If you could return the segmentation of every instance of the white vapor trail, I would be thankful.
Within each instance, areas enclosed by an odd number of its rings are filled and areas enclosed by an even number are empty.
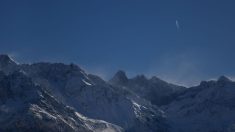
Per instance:
[[[179,29],[180,29],[179,21],[177,19],[175,23],[176,23],[176,28]]]

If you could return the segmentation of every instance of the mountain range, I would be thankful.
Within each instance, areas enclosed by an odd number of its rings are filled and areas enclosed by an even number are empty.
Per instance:
[[[0,131],[7,132],[70,132],[203,132],[235,132],[235,82],[224,76],[219,77],[218,80],[208,81],[202,81],[198,86],[190,87],[184,87],[169,83],[157,77],[148,78],[143,75],[138,75],[132,78],[128,78],[124,71],[118,71],[108,82],[96,75],[86,73],[82,68],[75,64],[69,64],[42,62],[31,64],[18,64],[7,55],[0,55]]]

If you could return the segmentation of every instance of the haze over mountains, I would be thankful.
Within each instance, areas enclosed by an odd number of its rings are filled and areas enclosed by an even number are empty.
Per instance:
[[[0,131],[21,132],[34,131],[38,132],[57,131],[65,132],[69,131],[74,132],[120,132],[124,131],[131,132],[196,132],[235,132],[235,82],[222,75],[217,81],[202,81],[198,86],[187,88],[166,82],[156,77],[148,78],[143,75],[139,75],[133,78],[128,78],[124,71],[118,71],[110,81],[105,81],[97,75],[88,74],[78,66],[74,64],[67,65],[62,63],[48,63],[42,62],[31,64],[17,64],[7,55],[0,55]]]

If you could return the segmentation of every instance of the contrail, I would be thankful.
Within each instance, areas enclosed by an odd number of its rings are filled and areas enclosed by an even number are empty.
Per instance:
[[[180,29],[180,26],[178,20],[176,20],[176,28],[179,29]]]

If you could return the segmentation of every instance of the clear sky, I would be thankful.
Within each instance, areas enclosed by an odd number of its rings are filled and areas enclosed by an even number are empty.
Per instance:
[[[0,0],[0,53],[8,53],[17,60],[22,63],[44,61],[63,62],[67,63],[74,62],[89,72],[100,75],[107,80],[119,69],[125,70],[129,76],[133,76],[137,74],[145,74],[149,76],[155,75],[169,81],[186,85],[193,85],[201,80],[216,78],[221,75],[226,75],[232,77],[235,75],[235,0],[122,0],[18,0]]]

